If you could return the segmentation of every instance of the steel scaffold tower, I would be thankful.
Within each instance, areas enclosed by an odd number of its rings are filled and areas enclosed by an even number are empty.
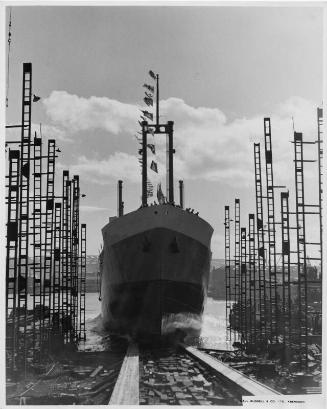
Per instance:
[[[72,200],[72,181],[67,179],[66,184],[66,193],[67,197],[66,214],[67,229],[66,234],[66,252],[67,274],[67,280],[66,278],[67,285],[66,289],[67,297],[67,315],[66,319],[68,334],[67,333],[68,339],[66,340],[71,341],[73,327],[72,329],[72,316],[71,312],[72,306],[72,288],[71,263],[72,259],[71,244],[71,233],[72,211],[72,206],[71,208]]]
[[[17,343],[20,363],[25,371],[26,367],[26,354],[27,350],[26,346],[27,302],[27,286],[29,259],[29,216],[30,194],[30,161],[31,139],[31,124],[32,68],[31,63],[23,63],[23,89],[22,106],[21,139],[20,169],[19,194],[18,239],[18,260],[17,264],[18,294],[18,301],[17,305],[18,311],[18,322]]]
[[[235,198],[235,209],[234,226],[235,230],[234,237],[235,242],[234,257],[234,272],[235,294],[236,298],[235,299],[235,305],[236,305],[234,317],[235,317],[235,322],[236,330],[240,330],[240,322],[241,306],[240,301],[241,303],[240,290],[240,253],[240,200]]]
[[[225,220],[224,224],[225,228],[225,272],[226,294],[226,339],[231,341],[231,331],[230,318],[229,320],[231,309],[231,282],[230,259],[230,223],[229,206],[225,206]]]
[[[61,310],[61,315],[62,327],[66,342],[67,336],[68,327],[67,323],[68,309],[68,277],[69,273],[67,239],[68,226],[67,217],[68,212],[67,208],[68,204],[67,205],[69,194],[68,186],[69,176],[69,172],[66,170],[64,170],[62,180],[62,210],[61,233],[61,293],[62,297]]]
[[[72,291],[72,315],[73,329],[74,333],[73,335],[76,340],[78,337],[78,317],[79,319],[78,310],[78,275],[79,253],[79,198],[80,194],[79,183],[79,177],[75,175],[72,182],[73,193],[72,208],[72,225],[71,246],[72,252],[71,250],[72,263],[71,261]]]
[[[302,367],[306,367],[308,359],[307,352],[308,345],[307,296],[307,264],[306,247],[305,224],[305,207],[304,196],[303,151],[303,146],[302,133],[294,132],[295,175],[296,199],[297,251],[298,284],[298,296],[299,300],[298,304],[299,312],[299,335],[300,357],[300,362]]]
[[[86,224],[81,224],[81,238],[80,242],[81,246],[80,251],[80,298],[79,321],[79,338],[84,340],[86,339],[85,316],[85,304],[86,282]]]
[[[276,261],[275,214],[274,193],[273,170],[271,134],[271,129],[270,118],[264,118],[265,155],[266,169],[266,181],[267,203],[268,233],[268,258],[269,280],[269,292],[270,328],[272,341],[276,341],[278,336],[277,329],[278,312],[277,309],[277,272]]]
[[[255,219],[254,214],[249,214],[248,246],[249,249],[248,254],[249,254],[248,261],[248,271],[249,295],[249,325],[250,335],[249,342],[252,344],[256,344],[257,339],[256,332],[257,327],[256,324],[256,276],[255,243]]]
[[[61,294],[61,203],[55,203],[54,224],[54,231],[53,246],[54,244],[53,253],[53,293],[52,291],[53,299],[52,303],[53,307],[53,326],[56,333],[59,333],[61,328],[60,318],[61,302],[62,301]]]
[[[290,347],[291,341],[291,293],[290,260],[290,236],[289,213],[289,192],[281,192],[281,205],[282,249],[282,279],[283,283],[282,288],[282,310],[281,323],[283,334],[283,342],[285,347]]]
[[[47,165],[47,172],[45,210],[45,227],[44,250],[44,261],[43,284],[43,295],[42,318],[41,326],[42,340],[42,347],[46,347],[46,341],[50,341],[48,330],[49,330],[52,317],[52,272],[53,240],[53,234],[54,196],[55,165],[55,156],[56,158],[55,149],[56,145],[55,140],[51,139],[48,142]]]
[[[33,352],[34,358],[36,358],[41,342],[41,337],[40,319],[42,300],[42,282],[41,282],[43,274],[42,256],[43,254],[42,249],[43,237],[42,233],[43,229],[42,222],[42,140],[35,135],[33,147],[33,194],[32,227],[33,263],[33,291],[32,295],[33,299]]]
[[[322,184],[322,178],[323,150],[321,147],[322,142],[323,126],[323,108],[317,108],[317,116],[318,134],[318,138],[317,142],[318,148],[318,169],[319,175],[318,173],[319,179],[319,211],[320,233],[320,247],[321,269],[321,275],[322,277],[323,265],[323,236],[322,213],[322,191],[323,193]]]
[[[257,248],[257,265],[258,271],[257,275],[259,284],[258,292],[259,298],[259,309],[258,307],[259,315],[259,336],[261,341],[265,340],[267,335],[266,318],[266,282],[265,265],[266,267],[265,258],[265,238],[264,233],[263,210],[262,180],[261,161],[260,143],[254,143],[255,181],[256,208]]]
[[[246,228],[241,228],[241,281],[240,279],[241,285],[241,299],[240,297],[241,305],[241,326],[240,324],[241,330],[241,341],[247,343],[248,339],[247,316],[247,285],[246,287],[247,281],[247,253],[246,248],[247,244],[246,235]]]
[[[7,354],[6,369],[12,371],[16,369],[16,336],[17,328],[16,315],[17,281],[17,263],[18,241],[18,218],[19,196],[20,155],[19,150],[9,150],[9,164],[7,203],[8,208],[7,225],[6,267],[6,350]]]

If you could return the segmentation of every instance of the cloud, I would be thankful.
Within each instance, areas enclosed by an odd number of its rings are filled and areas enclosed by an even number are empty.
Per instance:
[[[140,167],[136,156],[130,155],[123,152],[116,152],[108,158],[104,160],[90,159],[83,155],[79,157],[77,163],[67,166],[72,174],[79,174],[83,179],[83,180],[98,184],[104,185],[112,183],[113,180],[124,179],[133,182],[140,182]],[[60,163],[59,168],[66,166]]]
[[[122,132],[127,132],[131,133],[135,130],[139,114],[137,106],[123,103],[118,101],[103,97],[97,97],[93,96],[89,98],[85,98],[69,94],[64,91],[53,91],[47,99],[43,100],[47,116],[53,121],[61,126],[71,133],[85,130],[104,129],[116,135]]]
[[[316,104],[299,97],[292,97],[276,106],[271,113],[261,113],[249,118],[239,118],[229,122],[220,108],[192,107],[180,98],[170,98],[160,102],[162,120],[174,120],[174,143],[176,151],[174,166],[176,179],[186,179],[216,181],[228,185],[232,183],[235,187],[254,183],[253,142],[261,142],[262,162],[264,158],[263,119],[265,115],[271,117],[274,171],[276,179],[281,179],[281,183],[288,183],[294,175],[293,164],[293,147],[290,142],[293,138],[293,120],[297,131],[303,131],[305,139],[315,139],[316,129]],[[122,103],[113,99],[94,97],[86,98],[71,95],[64,91],[53,91],[49,97],[44,100],[47,114],[55,127],[61,129],[72,138],[76,137],[75,133],[82,130],[103,129],[114,135],[121,133],[131,136],[138,129],[139,107],[135,105]],[[108,179],[122,177],[133,182],[139,182],[139,167],[136,156],[128,155],[121,152],[117,152],[105,160],[99,161],[88,157],[85,153],[78,158],[78,163],[69,167],[85,173],[97,183],[108,183]],[[161,169],[165,163],[165,138],[157,136],[156,141],[158,148],[157,160]]]

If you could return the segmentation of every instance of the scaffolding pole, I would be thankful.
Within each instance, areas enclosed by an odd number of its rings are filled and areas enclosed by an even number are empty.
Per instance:
[[[236,298],[234,306],[236,305],[234,317],[235,317],[235,329],[240,332],[240,320],[241,310],[240,275],[240,200],[235,198],[235,203],[234,226],[235,230],[234,237],[235,241],[234,254],[234,271],[235,293]]]
[[[18,234],[18,257],[17,268],[18,290],[18,302],[17,306],[18,312],[18,324],[17,341],[19,360],[19,366],[23,369],[25,374],[26,368],[26,356],[27,350],[26,343],[27,339],[26,335],[27,319],[27,285],[29,261],[29,227],[30,185],[30,166],[31,134],[31,118],[32,74],[32,63],[23,63],[23,86],[22,109],[21,147],[20,164],[19,199]]]
[[[249,314],[249,329],[250,333],[249,342],[252,345],[256,345],[257,338],[256,311],[256,273],[255,247],[255,218],[254,214],[249,214],[248,246],[249,249],[248,254],[249,254],[248,261],[248,276],[249,300],[248,306]]]
[[[298,332],[300,351],[300,362],[302,368],[306,368],[308,361],[308,323],[307,316],[308,312],[307,303],[307,265],[306,246],[305,223],[304,181],[303,166],[303,144],[302,133],[294,132],[295,179],[296,195],[296,202],[297,246],[297,257],[298,279],[298,301],[299,323]]]
[[[65,341],[67,341],[67,333],[69,328],[68,317],[68,281],[69,269],[68,260],[67,236],[69,227],[68,222],[68,209],[67,211],[68,203],[69,191],[68,187],[69,175],[69,171],[65,170],[64,169],[62,179],[62,211],[61,234],[61,296],[62,294],[61,317],[62,329]]]
[[[61,239],[61,203],[55,203],[54,221],[53,256],[53,293],[52,291],[53,298],[52,302],[53,308],[53,318],[52,320],[53,328],[56,334],[59,334],[61,329],[60,317],[61,303]]]
[[[254,152],[255,174],[255,185],[256,207],[256,221],[257,255],[257,263],[258,273],[257,273],[259,288],[258,287],[259,305],[258,311],[259,331],[260,342],[265,341],[268,334],[266,322],[267,313],[266,298],[266,276],[265,271],[266,267],[265,258],[265,243],[263,215],[263,205],[262,182],[260,143],[254,143]]]
[[[33,287],[32,291],[33,303],[33,359],[40,358],[41,332],[40,319],[42,300],[42,285],[41,280],[43,275],[42,252],[43,235],[42,214],[42,140],[35,135],[33,147],[33,191],[32,230],[33,262]]]
[[[291,344],[291,331],[292,333],[291,324],[291,293],[290,260],[290,237],[289,214],[289,192],[281,192],[281,206],[282,240],[282,313],[281,322],[283,337],[283,343],[285,348],[289,348]]]
[[[241,283],[240,287],[241,291],[241,296],[240,300],[241,304],[241,326],[240,324],[241,330],[241,342],[247,345],[248,341],[248,329],[247,324],[248,326],[247,317],[247,252],[246,228],[241,228]]]
[[[323,235],[322,212],[322,175],[323,175],[322,171],[323,167],[322,168],[323,162],[323,150],[321,146],[322,142],[323,126],[323,108],[317,108],[317,116],[318,134],[318,138],[317,142],[318,148],[318,159],[319,193],[319,211],[320,233],[320,248],[321,268],[321,272],[320,274],[322,278],[323,264]]]
[[[17,299],[17,267],[18,237],[17,232],[18,226],[19,190],[20,162],[20,152],[17,150],[9,150],[9,167],[8,182],[7,207],[8,211],[7,216],[7,235],[6,258],[6,345],[7,358],[6,365],[7,370],[13,372],[16,368],[16,351],[17,347],[16,343],[17,327],[16,307]]]
[[[231,301],[231,282],[230,259],[230,223],[229,206],[225,206],[225,220],[224,224],[225,228],[225,272],[226,294],[226,341],[231,340],[231,327],[230,323]]]
[[[81,224],[80,253],[80,298],[79,321],[79,339],[86,340],[85,316],[85,304],[86,282],[86,224]]]
[[[72,281],[72,311],[71,309],[73,332],[73,337],[76,341],[78,338],[78,320],[79,316],[78,311],[79,307],[78,290],[78,275],[79,253],[79,199],[80,195],[79,180],[79,176],[75,175],[73,178],[72,218],[72,239],[71,243],[72,255],[71,271]]]
[[[53,247],[54,225],[53,221],[54,217],[54,191],[55,169],[55,151],[56,145],[55,140],[51,139],[48,141],[47,164],[47,169],[46,174],[47,178],[46,185],[45,210],[44,214],[45,218],[45,231],[44,246],[43,250],[44,258],[43,285],[43,291],[41,315],[41,324],[42,350],[43,352],[47,351],[48,343],[50,341],[49,332],[53,311],[52,310],[52,268]]]
[[[265,155],[266,169],[266,181],[267,203],[268,233],[268,259],[269,281],[269,301],[270,323],[271,341],[276,342],[278,337],[277,324],[278,320],[277,301],[277,278],[276,255],[275,220],[274,188],[273,173],[272,147],[271,140],[271,129],[270,118],[264,118]]]

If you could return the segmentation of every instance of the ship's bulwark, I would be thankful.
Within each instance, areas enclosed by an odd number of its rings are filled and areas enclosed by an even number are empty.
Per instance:
[[[139,226],[127,227],[125,216],[125,225],[119,223],[120,219],[103,229],[104,243],[103,262],[101,286],[102,300],[102,314],[104,327],[113,332],[149,341],[152,337],[167,334],[171,334],[175,331],[194,335],[200,328],[204,300],[206,295],[211,255],[210,244],[212,229],[210,225],[195,216],[169,206],[169,212],[170,222],[156,217],[154,225],[142,230]],[[196,239],[196,231],[191,238],[188,232],[190,227],[189,222],[193,222],[201,238],[201,242]],[[121,230],[122,239],[117,239],[117,230],[121,229],[130,229],[130,233],[137,231],[137,234],[129,235]],[[171,224],[173,218],[178,218],[178,229],[162,227]],[[142,223],[142,215],[149,222],[149,211],[139,213],[138,223]],[[184,235],[183,230],[183,224],[187,225]],[[161,210],[157,209],[156,216]]]

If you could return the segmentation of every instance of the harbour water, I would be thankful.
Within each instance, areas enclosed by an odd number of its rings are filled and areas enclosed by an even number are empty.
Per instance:
[[[194,345],[206,348],[221,349],[230,349],[231,347],[230,342],[226,341],[225,301],[226,300],[215,300],[211,297],[207,297],[204,308],[202,323],[196,321],[195,326],[201,328],[199,337],[194,338]],[[86,322],[87,338],[85,343],[80,344],[80,349],[98,351],[108,349],[110,342],[110,338],[107,333],[103,332],[101,326],[101,302],[99,301],[97,293],[86,293]],[[186,319],[195,319],[192,317],[187,317]],[[182,320],[186,320],[184,316]]]

